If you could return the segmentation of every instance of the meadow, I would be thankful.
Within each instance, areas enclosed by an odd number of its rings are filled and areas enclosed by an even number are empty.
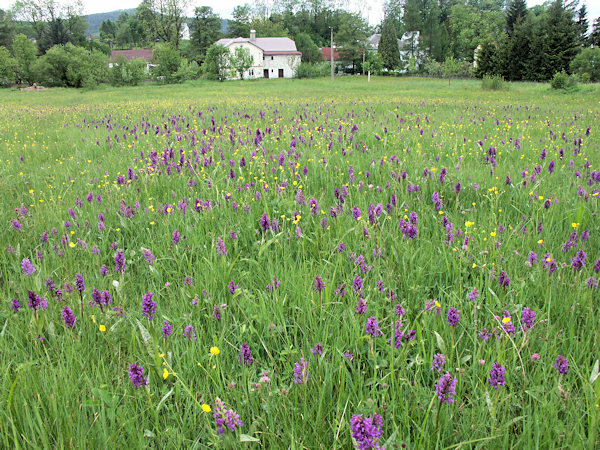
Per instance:
[[[600,444],[600,316],[599,311],[600,243],[598,209],[600,181],[600,87],[591,85],[569,94],[552,91],[544,84],[513,84],[509,91],[485,92],[477,81],[348,77],[335,80],[271,80],[219,83],[196,81],[180,86],[146,86],[88,91],[53,89],[36,92],[0,91],[0,448],[353,448],[598,448]]]

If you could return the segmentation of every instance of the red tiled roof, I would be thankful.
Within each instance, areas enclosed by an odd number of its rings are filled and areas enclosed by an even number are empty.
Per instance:
[[[153,56],[153,49],[131,49],[129,50],[113,50],[111,53],[111,60],[115,60],[119,56],[124,56],[127,60],[131,60],[135,58],[141,58],[151,63]]]
[[[331,60],[331,47],[325,47],[320,49],[322,54],[322,59],[325,60]],[[339,54],[334,48],[333,57],[334,55],[334,60],[339,60],[340,58]]]

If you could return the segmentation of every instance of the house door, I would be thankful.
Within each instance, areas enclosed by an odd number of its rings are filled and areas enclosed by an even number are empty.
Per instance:
[[[268,69],[264,69],[264,78],[269,78],[269,71]]]
[[[284,69],[279,69],[278,73],[278,77],[281,78],[285,77],[284,76]]]

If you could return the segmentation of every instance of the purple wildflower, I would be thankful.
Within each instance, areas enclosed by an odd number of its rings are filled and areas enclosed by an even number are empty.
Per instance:
[[[239,362],[241,365],[245,365],[249,366],[253,363],[253,359],[249,345],[245,343],[241,345],[239,355]]]
[[[450,307],[448,311],[447,316],[447,320],[449,325],[453,327],[457,326],[460,321],[460,318],[458,310],[454,307]]]
[[[149,265],[153,265],[156,259],[151,250],[147,249],[143,249],[143,253],[146,260]]]
[[[235,284],[233,280],[232,279],[228,285],[229,292],[232,294],[235,294],[236,290],[240,287],[239,286]]]
[[[317,275],[314,282],[314,290],[316,293],[320,293],[323,289],[324,290],[326,285],[321,276]]]
[[[445,355],[439,353],[434,355],[432,362],[431,370],[437,372],[442,372],[444,368],[446,363],[446,359]]]
[[[382,332],[379,326],[379,323],[375,316],[371,316],[367,321],[365,329],[366,334],[368,334],[374,337],[377,337],[382,336]]]
[[[33,275],[36,271],[29,259],[25,258],[22,259],[21,265],[23,273],[27,276],[29,276]]]
[[[366,311],[367,306],[366,302],[363,298],[359,298],[355,311],[358,314],[364,314]]]
[[[136,388],[136,389],[142,386],[146,386],[148,379],[143,377],[144,368],[134,363],[130,365],[129,370],[129,377],[132,383]]]
[[[503,386],[505,383],[505,375],[506,369],[497,362],[495,362],[492,367],[489,373],[490,373],[489,383],[497,390],[499,386]]]
[[[293,376],[294,374],[294,383],[299,384],[306,384],[310,380],[309,376],[308,367],[308,362],[302,357],[299,362],[295,363],[294,371]]]
[[[566,375],[568,371],[568,359],[561,355],[557,355],[559,356],[556,358],[554,366],[557,371],[561,374]]]
[[[383,434],[382,425],[382,418],[379,414],[375,413],[371,416],[365,419],[361,414],[352,416],[351,421],[352,436],[356,442],[359,450],[379,449],[379,440]]]
[[[119,249],[116,253],[114,259],[116,272],[124,273],[125,269],[125,258],[123,250]]]
[[[10,307],[13,311],[18,312],[18,311],[21,307],[19,300],[17,298],[13,298],[11,302]]]
[[[216,397],[213,417],[215,418],[218,434],[225,434],[225,429],[224,424],[230,431],[235,431],[236,427],[242,427],[243,424],[238,415],[235,411],[231,409],[227,409],[226,405],[220,398]]]
[[[62,315],[63,321],[66,327],[70,329],[75,327],[76,319],[76,318],[73,312],[69,307],[65,305],[61,313]]]
[[[323,346],[319,341],[311,350],[314,356],[321,355],[323,351]]]
[[[75,289],[76,289],[80,292],[86,291],[85,290],[85,283],[84,278],[81,274],[77,273],[76,275],[75,284]]]
[[[224,241],[219,237],[217,240],[216,247],[217,255],[224,256],[228,255],[227,254],[227,250]]]
[[[146,292],[143,297],[142,304],[142,315],[148,318],[150,322],[153,318],[156,312],[157,304],[152,299],[154,295],[152,292]]]
[[[455,387],[457,379],[447,372],[438,380],[438,382],[435,386],[437,395],[440,403],[444,402],[448,404],[454,402],[453,396],[456,394]]]
[[[536,314],[534,311],[527,307],[525,307],[522,311],[522,320],[523,328],[524,330],[528,330],[534,327]]]
[[[469,294],[468,298],[470,299],[468,300],[474,301],[478,298],[480,294],[479,293],[477,288],[475,287]]]
[[[184,330],[184,338],[186,341],[190,339],[194,341],[196,341],[196,337],[195,328],[191,324],[187,326],[186,326]]]
[[[173,232],[172,239],[173,244],[177,244],[180,242],[181,238],[180,234],[176,228]]]
[[[170,324],[168,320],[164,320],[164,324],[162,328],[163,337],[165,340],[172,334],[173,328],[172,324]]]

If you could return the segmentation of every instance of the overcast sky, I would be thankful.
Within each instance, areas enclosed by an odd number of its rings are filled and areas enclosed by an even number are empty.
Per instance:
[[[354,10],[362,12],[363,16],[367,17],[370,23],[373,25],[380,23],[383,17],[382,7],[384,0],[338,0],[338,3],[345,5],[349,4]],[[82,0],[84,7],[84,14],[90,14],[111,11],[121,9],[135,8],[140,2],[140,0]],[[215,12],[224,18],[230,18],[233,7],[244,3],[248,0],[191,0],[190,16],[195,6],[211,6]],[[586,3],[588,11],[588,19],[590,26],[595,18],[600,17],[600,0],[586,0],[579,3]],[[14,2],[14,0],[0,0],[0,9],[8,9]],[[545,0],[527,0],[528,5],[531,6],[538,4],[542,4]],[[253,0],[249,0],[248,3],[253,3]]]

